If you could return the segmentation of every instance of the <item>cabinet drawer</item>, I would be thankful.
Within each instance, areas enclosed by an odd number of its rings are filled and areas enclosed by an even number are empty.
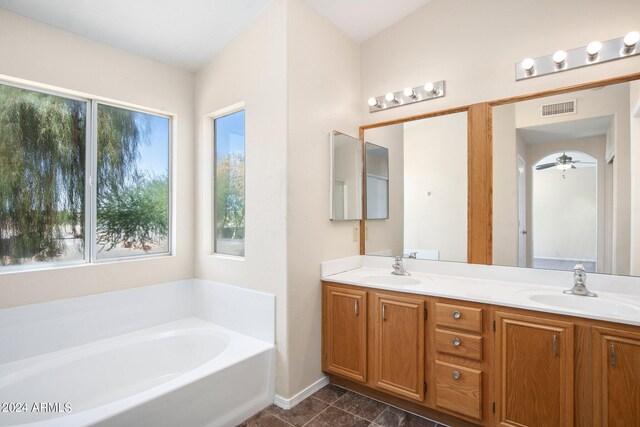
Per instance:
[[[445,330],[436,329],[436,350],[439,352],[453,355],[478,361],[482,361],[482,337],[479,336]]]
[[[482,373],[481,371],[452,364],[436,361],[436,405],[441,408],[464,415],[468,417],[480,420],[482,417]]]
[[[448,327],[468,331],[480,333],[482,332],[482,309],[470,307],[440,303],[435,303],[436,319],[436,325],[441,326]]]

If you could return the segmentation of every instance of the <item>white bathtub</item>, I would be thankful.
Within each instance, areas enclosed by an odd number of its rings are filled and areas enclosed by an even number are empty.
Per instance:
[[[240,333],[197,317],[192,316],[133,331],[110,336],[53,351],[46,347],[30,357],[22,357],[0,365],[0,426],[22,425],[35,427],[96,425],[101,426],[232,426],[271,403],[273,396],[273,371],[275,352],[273,343]],[[191,283],[171,284],[164,288],[125,291],[115,299],[131,297],[131,292],[143,293],[132,297],[177,298],[176,305],[181,306],[180,314],[184,314],[184,306],[189,307],[205,318],[214,314],[221,285],[198,281]],[[46,304],[66,304],[62,302],[42,304],[41,311],[30,307],[29,320],[38,310],[50,316],[52,311]],[[81,305],[84,298],[98,298],[88,304],[100,304],[100,295],[75,299],[72,303]],[[225,305],[234,305],[232,296]],[[206,307],[208,299],[215,307]],[[6,326],[0,336],[8,334]],[[185,286],[192,286],[186,293]],[[61,319],[67,325],[69,319]]]

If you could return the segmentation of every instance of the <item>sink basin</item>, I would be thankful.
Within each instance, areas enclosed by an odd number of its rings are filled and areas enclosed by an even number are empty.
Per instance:
[[[389,274],[385,275],[371,275],[362,277],[362,281],[376,284],[397,285],[416,285],[421,283],[421,280],[408,276],[400,276]]]
[[[640,306],[638,306],[620,301],[599,297],[590,297],[562,294],[561,293],[555,294],[544,293],[542,294],[532,294],[528,296],[530,300],[544,305],[574,310],[586,311],[596,313],[621,315],[622,316],[636,316],[640,315]]]

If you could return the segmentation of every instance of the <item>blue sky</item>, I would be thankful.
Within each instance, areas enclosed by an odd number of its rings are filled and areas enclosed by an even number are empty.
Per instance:
[[[137,147],[140,155],[137,163],[139,171],[147,170],[152,176],[164,174],[168,176],[169,160],[169,145],[170,135],[169,128],[170,118],[141,113],[136,113],[136,120],[143,119],[148,120],[150,132],[144,142]]]
[[[238,152],[244,154],[245,126],[245,111],[242,110],[237,112],[215,119],[215,129],[214,129],[216,140],[216,154],[217,158],[222,158],[232,152]]]

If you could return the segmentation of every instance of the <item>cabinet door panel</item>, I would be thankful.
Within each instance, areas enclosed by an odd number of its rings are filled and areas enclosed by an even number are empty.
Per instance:
[[[499,325],[497,333],[498,344],[497,351],[497,372],[498,381],[497,406],[498,426],[573,426],[573,325],[569,323],[506,313],[496,312]]]
[[[424,300],[386,295],[376,294],[376,328],[375,339],[376,357],[375,378],[376,386],[392,393],[415,400],[422,401],[424,397]]]
[[[367,313],[366,292],[335,287],[327,286],[326,293],[324,346],[325,352],[325,363],[324,370],[357,381],[366,382],[366,323]]]
[[[595,426],[599,425],[613,427],[640,426],[640,363],[640,335],[627,332],[601,328],[594,328],[594,366],[596,373],[594,380],[595,396],[594,402]]]

